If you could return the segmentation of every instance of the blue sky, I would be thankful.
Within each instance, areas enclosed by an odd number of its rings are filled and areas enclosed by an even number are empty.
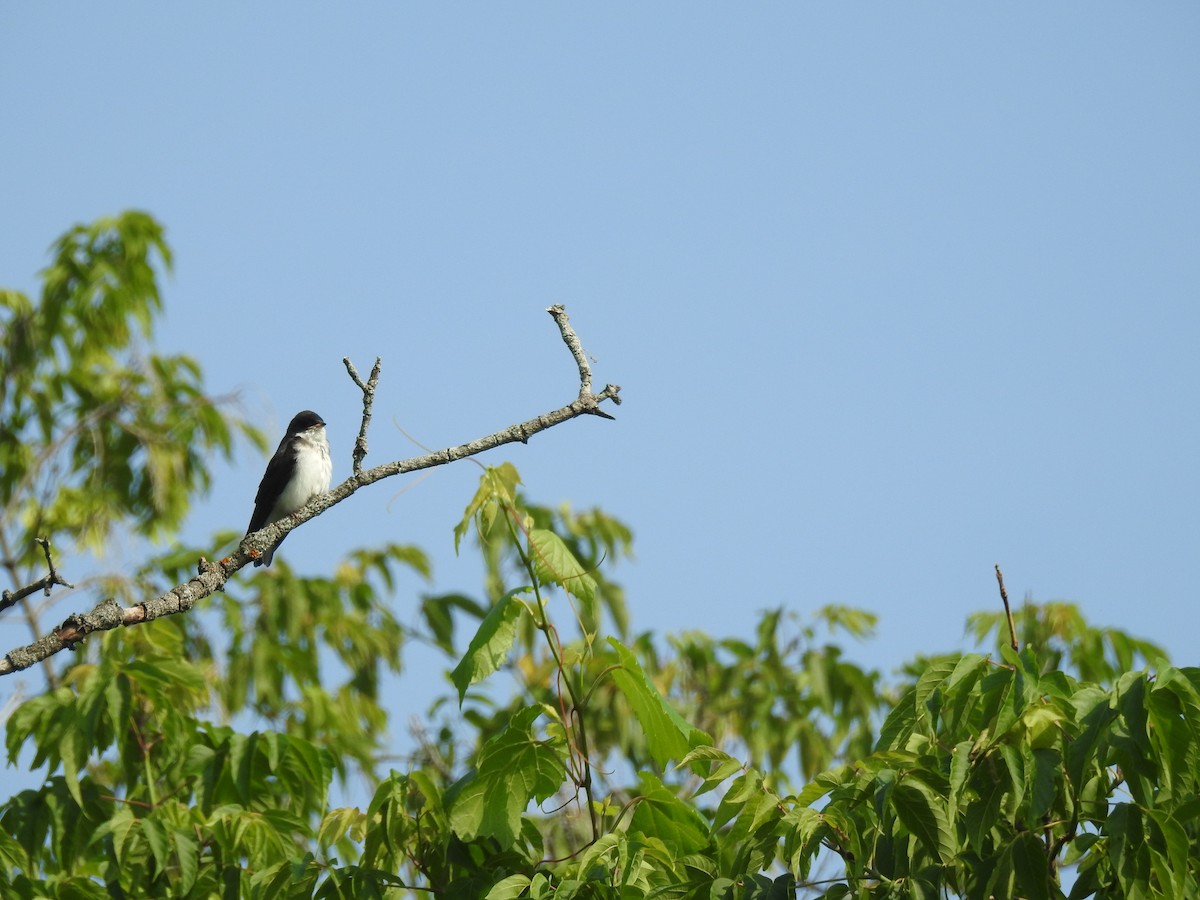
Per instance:
[[[164,221],[177,256],[159,346],[198,357],[214,393],[238,390],[275,439],[294,411],[313,407],[326,418],[337,452],[335,479],[347,475],[360,400],[340,361],[385,359],[368,463],[416,454],[395,423],[431,448],[471,439],[570,401],[576,374],[544,307],[563,302],[594,360],[595,379],[624,387],[617,422],[583,419],[483,458],[516,463],[535,501],[603,507],[635,528],[637,562],[620,567],[636,628],[747,635],[757,609],[852,604],[879,613],[879,637],[851,654],[886,671],[916,654],[961,649],[966,615],[998,606],[992,564],[1002,564],[1011,596],[1077,601],[1091,621],[1160,641],[1180,664],[1196,664],[1200,287],[1200,6],[1093,2],[1048,4],[267,4],[7,5],[0,17],[0,207],[0,284],[30,290],[51,241],[71,224],[137,206]],[[479,473],[462,465],[365,491],[293,535],[282,552],[301,569],[325,572],[345,549],[385,540],[420,544],[434,555],[438,590],[478,588],[474,561],[454,558],[451,532]],[[247,448],[190,521],[185,540],[245,525],[264,462]],[[441,687],[414,664],[399,689],[412,698]],[[394,600],[403,621],[416,619],[415,585]],[[14,621],[9,644],[27,639]]]

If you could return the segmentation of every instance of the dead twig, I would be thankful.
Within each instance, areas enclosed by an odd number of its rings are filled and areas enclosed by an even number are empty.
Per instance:
[[[995,572],[999,587],[999,589],[1005,612],[1010,636],[1011,646],[1014,651],[1019,651],[1019,645],[1016,632],[1014,620],[1011,609],[1001,570],[998,564],[995,564]]]

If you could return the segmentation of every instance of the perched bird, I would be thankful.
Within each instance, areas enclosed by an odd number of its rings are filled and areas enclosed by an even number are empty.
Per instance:
[[[327,490],[331,482],[332,468],[324,421],[314,411],[306,410],[297,414],[288,425],[287,431],[270,461],[256,494],[254,511],[247,533],[252,533],[297,511],[311,499]],[[275,551],[284,538],[254,562],[255,566],[270,565]]]

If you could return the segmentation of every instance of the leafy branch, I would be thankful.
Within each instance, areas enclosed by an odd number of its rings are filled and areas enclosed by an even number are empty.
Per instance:
[[[258,557],[289,532],[345,500],[360,489],[390,477],[452,463],[510,443],[527,443],[531,436],[585,414],[613,418],[599,407],[605,400],[620,404],[620,386],[609,384],[599,393],[592,392],[590,366],[564,308],[557,304],[547,310],[557,323],[563,340],[580,368],[580,389],[576,399],[562,407],[472,441],[405,460],[393,461],[362,471],[361,462],[366,453],[366,434],[380,363],[376,363],[370,380],[364,385],[348,360],[347,367],[353,380],[363,391],[363,424],[354,449],[355,470],[350,477],[325,494],[316,497],[294,515],[246,536],[233,554],[214,562],[200,558],[196,576],[159,596],[126,608],[109,597],[89,612],[73,614],[48,635],[28,645],[9,651],[0,662],[0,676],[19,671],[72,647],[92,633],[147,622],[160,617],[188,612],[197,602],[222,589],[232,575]]]

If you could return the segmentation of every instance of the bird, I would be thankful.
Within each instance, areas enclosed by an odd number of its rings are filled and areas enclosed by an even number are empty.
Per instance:
[[[255,532],[296,512],[314,497],[328,490],[332,475],[332,466],[324,422],[318,414],[309,409],[296,414],[289,423],[286,433],[268,464],[255,498],[255,506],[247,534]],[[254,566],[270,565],[275,552],[287,534],[255,561]]]

